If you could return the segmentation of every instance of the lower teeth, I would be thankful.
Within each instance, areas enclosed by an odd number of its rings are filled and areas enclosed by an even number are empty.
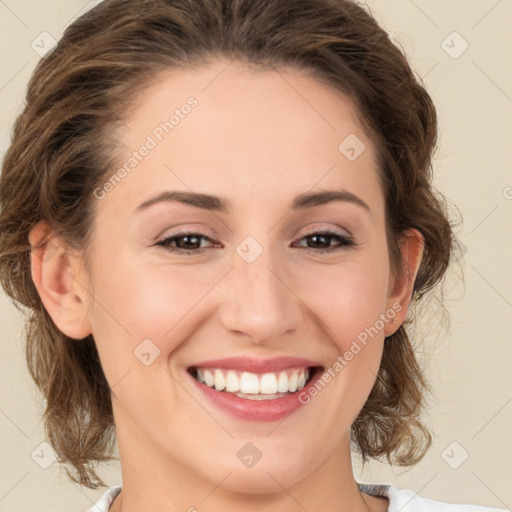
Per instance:
[[[252,400],[268,400],[285,397],[292,393],[289,392],[285,393],[267,394],[268,395],[260,394],[248,394],[237,392],[236,391],[235,395],[241,398]]]

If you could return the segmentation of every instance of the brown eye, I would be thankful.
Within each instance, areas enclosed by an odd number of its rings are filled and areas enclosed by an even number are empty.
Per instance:
[[[180,252],[189,255],[191,255],[203,252],[206,247],[201,247],[201,243],[203,240],[210,241],[209,238],[199,233],[191,233],[188,232],[184,233],[179,233],[161,240],[154,244],[160,246],[171,252]]]
[[[311,249],[318,253],[328,252],[345,248],[356,245],[356,244],[352,237],[340,234],[330,231],[321,231],[308,234],[300,240],[307,240],[307,247],[301,246],[307,249]],[[334,239],[337,243],[334,247],[331,243]]]

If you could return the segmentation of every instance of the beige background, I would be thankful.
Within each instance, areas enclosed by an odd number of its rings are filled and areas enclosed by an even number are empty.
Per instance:
[[[459,207],[464,223],[458,236],[464,247],[465,288],[454,271],[446,288],[452,323],[447,331],[438,320],[439,312],[434,310],[423,326],[427,339],[424,349],[436,396],[425,418],[436,434],[431,450],[422,462],[408,471],[373,463],[363,471],[355,460],[356,475],[361,482],[388,482],[437,500],[512,508],[512,389],[510,376],[512,299],[512,178],[511,165],[512,103],[511,40],[512,2],[507,0],[370,0],[365,3],[406,51],[412,66],[423,78],[438,107],[440,122],[440,143],[435,163],[437,187]],[[80,488],[67,480],[55,462],[44,470],[39,464],[51,463],[51,452],[41,444],[44,440],[39,397],[25,367],[21,341],[23,322],[20,314],[0,292],[0,430],[1,446],[0,471],[0,511],[84,511],[104,492]],[[0,0],[0,152],[8,147],[11,126],[22,104],[27,81],[40,56],[30,47],[43,31],[58,39],[69,22],[96,3],[83,0]],[[101,472],[110,486],[121,482],[117,463]]]

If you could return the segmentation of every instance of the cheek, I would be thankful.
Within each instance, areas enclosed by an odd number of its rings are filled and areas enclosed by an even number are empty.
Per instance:
[[[365,329],[373,326],[385,310],[387,299],[388,271],[387,262],[362,257],[334,265],[318,265],[310,271],[303,272],[298,280],[300,284],[300,289],[297,294],[302,298],[309,308],[319,316],[326,328],[326,334],[335,340],[340,349],[344,349],[347,343]]]
[[[332,354],[331,363],[324,381],[337,397],[339,408],[329,401],[330,393],[319,393],[320,400],[324,402],[324,407],[344,414],[357,411],[362,407],[373,385],[380,363],[384,341],[383,322],[382,317],[386,314],[388,271],[386,260],[366,260],[362,258],[343,265],[318,268],[314,273],[305,273],[301,281],[301,289],[298,294],[315,314],[323,328],[322,336],[327,340],[323,345]],[[331,421],[340,421],[334,415]],[[332,351],[333,344],[336,350]]]
[[[94,297],[91,304],[91,325],[106,375],[114,379],[134,365],[137,369],[140,365],[134,356],[142,342],[149,339],[159,350],[146,341],[150,349],[167,357],[186,339],[194,333],[190,329],[190,320],[201,306],[201,301],[218,280],[218,273],[194,271],[191,266],[168,266],[160,264],[138,262],[134,257],[111,253],[108,257],[100,261],[110,261],[109,265],[98,265],[94,272],[95,278]]]

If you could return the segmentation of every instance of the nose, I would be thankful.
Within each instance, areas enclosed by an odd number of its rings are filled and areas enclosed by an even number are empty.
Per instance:
[[[294,280],[290,271],[286,270],[284,262],[278,263],[276,258],[269,258],[269,250],[265,250],[256,260],[249,263],[234,253],[232,268],[222,283],[221,296],[221,304],[219,310],[220,318],[224,328],[240,336],[245,335],[257,344],[268,344],[278,340],[287,334],[299,329],[303,314],[304,305],[294,289]]]

